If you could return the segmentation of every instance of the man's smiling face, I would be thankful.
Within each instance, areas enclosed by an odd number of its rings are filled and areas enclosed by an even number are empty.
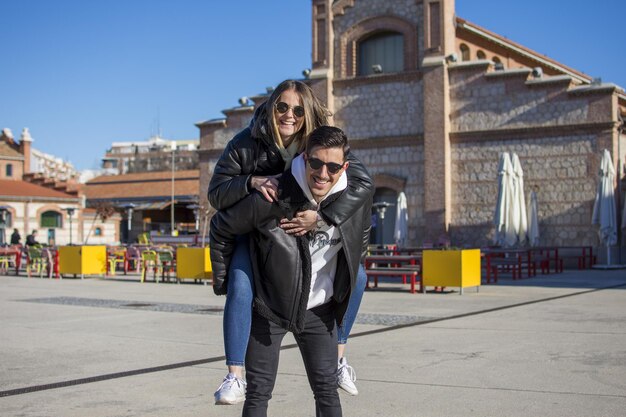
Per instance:
[[[307,183],[312,194],[317,202],[321,201],[338,181],[341,175],[348,166],[348,162],[344,160],[344,153],[342,147],[327,148],[319,147],[315,147],[307,154],[305,154],[306,166],[306,175]],[[334,168],[340,168],[333,173]],[[312,163],[316,168],[311,167]],[[324,164],[319,166],[320,162]]]

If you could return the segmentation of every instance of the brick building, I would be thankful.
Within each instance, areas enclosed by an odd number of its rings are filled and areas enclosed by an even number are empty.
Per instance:
[[[170,171],[146,172],[115,175],[103,175],[95,178],[85,183],[82,189],[88,205],[92,209],[102,205],[113,207],[125,216],[123,228],[115,230],[117,241],[132,242],[137,240],[138,235],[145,233],[156,235],[170,234],[172,227],[179,232],[186,233],[194,233],[196,222],[193,206],[197,203],[199,176],[198,169],[192,170],[177,169],[174,173]],[[129,214],[131,219],[129,229],[128,224]]]
[[[620,87],[599,81],[455,15],[455,0],[312,0],[312,65],[305,77],[334,115],[334,124],[347,131],[353,150],[374,176],[377,189],[375,200],[393,202],[402,190],[408,198],[409,228],[408,244],[415,245],[446,239],[456,246],[490,245],[494,234],[493,218],[496,203],[498,158],[502,152],[517,152],[525,173],[526,192],[535,190],[538,198],[541,243],[547,245],[598,245],[596,228],[590,224],[601,152],[605,148],[609,150],[617,167],[624,158],[626,137],[622,133],[621,119],[626,113],[626,96]],[[206,201],[205,194],[213,167],[225,144],[235,133],[248,124],[254,109],[267,95],[258,95],[245,105],[223,111],[226,117],[200,123],[200,197]],[[396,210],[389,210],[385,220],[385,243],[391,243]],[[375,238],[379,243],[383,238],[378,230]]]
[[[22,238],[21,243],[23,244],[27,235],[36,230],[38,234],[37,240],[41,243],[52,244],[60,244],[77,243],[82,240],[84,219],[94,215],[83,212],[78,186],[75,180],[77,174],[71,164],[32,148],[32,139],[27,128],[23,130],[19,141],[15,140],[10,129],[5,128],[0,135],[0,244],[6,243],[13,229],[17,229]]]

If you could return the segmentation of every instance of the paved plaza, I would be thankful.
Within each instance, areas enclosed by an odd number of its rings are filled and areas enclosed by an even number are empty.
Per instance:
[[[367,291],[346,354],[356,370],[360,396],[353,397],[340,393],[345,416],[582,416],[626,416],[626,271],[573,271],[483,286],[478,293],[468,288],[462,296],[457,292],[411,294],[399,283],[384,283],[379,289]],[[214,296],[211,287],[199,284],[139,283],[137,275],[126,278],[44,279],[0,275],[0,416],[40,417],[45,416],[240,416],[242,406],[214,406],[212,393],[225,374],[221,324],[224,297]],[[268,413],[272,416],[314,416],[314,404],[300,356],[292,338],[285,339],[277,383]]]

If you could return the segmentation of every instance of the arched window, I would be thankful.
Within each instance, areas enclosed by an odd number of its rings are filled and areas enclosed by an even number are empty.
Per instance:
[[[5,168],[5,176],[8,177],[12,177],[13,175],[13,168],[12,164],[7,164]]]
[[[397,202],[398,192],[392,189],[384,187],[378,187],[373,198],[372,215],[372,229],[370,235],[370,243],[375,244],[389,244],[394,242],[394,230],[396,215],[395,205]],[[382,210],[380,208],[377,209],[377,203],[388,203],[389,206]],[[383,210],[384,214],[380,214]]]
[[[478,50],[476,54],[477,55],[477,59],[482,60],[486,59],[486,55],[482,50]]]
[[[41,228],[62,228],[62,216],[59,212],[53,211],[47,211],[41,214],[40,225],[41,223]]]
[[[469,61],[470,59],[470,52],[469,47],[465,44],[461,44],[460,47],[461,57],[461,61]]]
[[[358,46],[358,61],[357,74],[362,76],[381,72],[386,73],[400,72],[404,70],[404,38],[402,34],[394,32],[382,32],[369,37],[360,42]]]
[[[12,214],[10,211],[6,210],[0,210],[0,227],[5,228],[9,228],[13,226],[12,218]]]
[[[501,63],[501,61],[499,57],[495,56],[492,59],[492,60],[494,63],[495,64]]]

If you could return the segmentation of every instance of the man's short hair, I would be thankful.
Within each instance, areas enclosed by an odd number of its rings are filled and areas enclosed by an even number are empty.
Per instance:
[[[315,147],[330,148],[342,148],[345,160],[350,149],[346,135],[340,128],[329,126],[321,126],[312,131],[307,142],[306,149],[308,155]]]

